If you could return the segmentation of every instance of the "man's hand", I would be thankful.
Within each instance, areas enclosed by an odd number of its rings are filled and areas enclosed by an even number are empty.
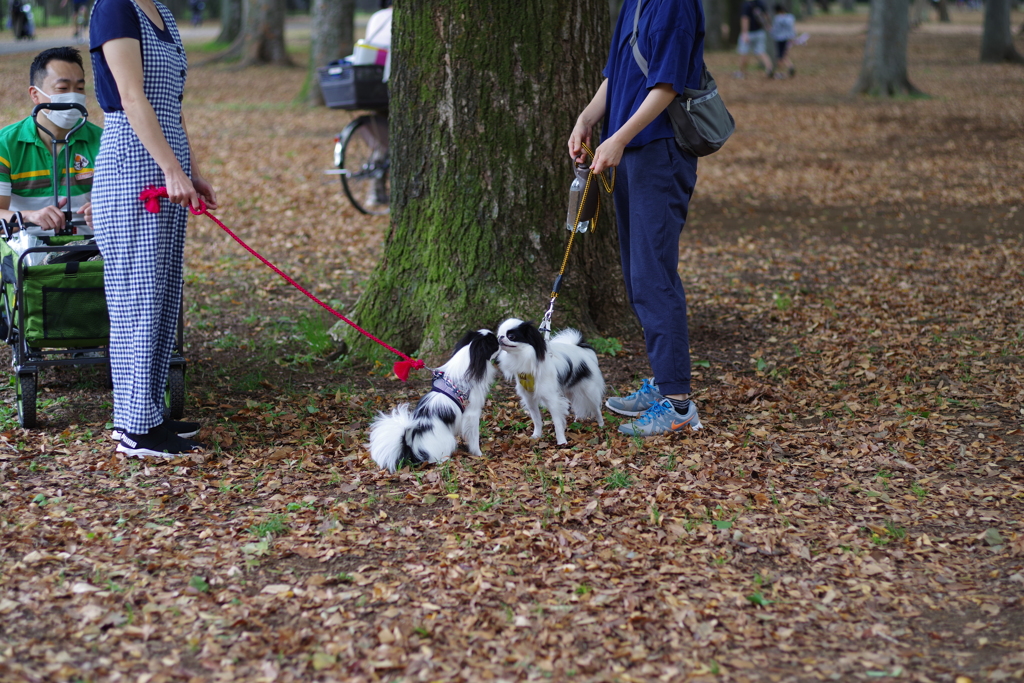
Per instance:
[[[208,209],[213,210],[217,208],[216,194],[211,184],[203,177],[194,171],[192,181],[198,195],[203,199]]]
[[[83,215],[85,219],[87,225],[90,229],[94,228],[92,220],[92,214],[91,201],[83,206],[76,212]]]
[[[24,211],[22,214],[24,221],[34,223],[44,230],[56,230],[63,229],[65,222],[65,218],[62,208],[66,205],[68,201],[66,197],[61,197],[58,201],[58,206],[48,206],[36,211]]]

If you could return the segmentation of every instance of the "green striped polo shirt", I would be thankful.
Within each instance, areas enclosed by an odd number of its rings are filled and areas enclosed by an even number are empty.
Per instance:
[[[10,211],[36,210],[53,204],[53,159],[51,145],[42,141],[30,116],[19,122],[0,129],[0,196],[11,196]],[[96,156],[99,150],[102,129],[87,121],[71,138],[70,147],[71,167],[61,172],[58,195],[67,196],[67,174],[71,174],[71,210],[76,211],[90,200]],[[62,146],[58,146],[58,159],[63,167],[64,151]]]

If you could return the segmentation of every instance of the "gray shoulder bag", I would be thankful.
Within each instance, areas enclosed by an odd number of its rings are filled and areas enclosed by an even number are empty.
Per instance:
[[[718,93],[717,85],[703,62],[699,89],[685,88],[667,108],[678,145],[684,150],[698,157],[707,156],[719,150],[735,130],[735,122]],[[638,48],[638,27],[641,10],[646,0],[638,0],[632,35],[630,41],[634,58],[645,76],[649,73],[648,64]]]

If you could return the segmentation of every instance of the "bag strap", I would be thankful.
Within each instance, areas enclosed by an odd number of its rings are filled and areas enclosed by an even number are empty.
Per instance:
[[[633,29],[630,41],[634,58],[646,78],[649,74],[648,62],[641,53],[637,43],[638,41],[638,27],[641,11],[645,0],[637,0],[637,5],[634,17]]]

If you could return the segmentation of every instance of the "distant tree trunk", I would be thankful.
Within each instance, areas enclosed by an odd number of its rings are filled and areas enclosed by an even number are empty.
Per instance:
[[[706,50],[720,50],[725,48],[725,42],[722,36],[722,13],[724,0],[702,0],[705,17],[705,41],[704,46]]]
[[[243,23],[243,4],[242,0],[221,0],[221,31],[216,40],[221,43],[231,44],[237,39],[241,32]]]
[[[910,4],[910,24],[911,28],[917,28],[922,24],[927,22],[929,18],[931,7],[931,0],[912,0]]]
[[[843,12],[848,13],[853,13],[855,10],[855,4],[854,0],[840,0],[840,5]]]
[[[309,104],[318,106],[324,104],[322,93],[317,83],[316,69],[344,56],[350,55],[353,49],[355,0],[314,0],[312,12],[309,77],[309,83],[307,99]]]
[[[617,21],[618,15],[621,9],[624,0],[608,0],[608,4],[610,16],[610,24],[613,31]]]
[[[431,362],[444,357],[464,330],[496,326],[510,315],[540,321],[570,233],[564,227],[571,170],[566,143],[576,117],[597,90],[610,45],[609,6],[606,0],[568,0],[524,3],[519,0],[453,3],[430,0],[403,0],[395,5],[393,43],[395,53],[390,110],[392,221],[381,259],[355,309],[355,320],[380,337]],[[605,199],[597,231],[578,235],[555,312],[554,329],[575,326],[587,334],[635,334],[639,330],[625,298],[610,202]],[[352,334],[347,340],[356,353],[371,356],[380,352]]]
[[[949,12],[948,0],[938,0],[937,9],[940,23],[951,23],[951,18]]]
[[[903,94],[920,94],[919,90],[910,83],[907,73],[907,47],[909,28],[909,10],[907,0],[871,0],[869,19],[861,74],[852,92],[880,96],[893,96]]]
[[[743,0],[719,0],[725,3],[725,8],[727,12],[727,19],[729,28],[728,35],[728,41],[730,45],[736,45],[739,39],[740,29],[741,10]]]
[[[1024,58],[1016,51],[1013,41],[1010,17],[1010,0],[986,0],[980,58],[982,62],[991,63],[1011,62],[1016,63],[1024,63]]]
[[[289,66],[293,64],[286,50],[285,39],[286,0],[245,0],[243,29],[229,49],[211,61],[241,56],[241,67],[259,64],[271,64]]]

